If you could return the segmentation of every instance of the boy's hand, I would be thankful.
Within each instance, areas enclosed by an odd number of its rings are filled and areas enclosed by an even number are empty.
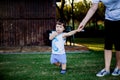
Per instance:
[[[51,40],[55,38],[55,37],[59,34],[55,31],[51,33],[49,37],[49,40]]]
[[[52,33],[53,36],[57,36],[59,34],[55,31],[53,32]]]

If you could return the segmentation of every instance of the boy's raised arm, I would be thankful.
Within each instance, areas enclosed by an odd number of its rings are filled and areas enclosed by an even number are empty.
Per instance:
[[[51,40],[59,34],[55,31],[56,32],[51,33],[49,37],[49,40]]]
[[[76,33],[81,31],[81,29],[75,29],[77,30],[73,30],[67,33],[64,33],[63,36],[64,38],[67,37],[71,36],[75,34],[76,34]]]

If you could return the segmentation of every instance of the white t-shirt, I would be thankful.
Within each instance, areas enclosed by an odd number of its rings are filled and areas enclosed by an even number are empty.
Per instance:
[[[120,0],[92,0],[92,3],[99,3],[100,1],[104,4],[106,8],[105,15],[105,19],[111,20],[114,21],[120,20]]]
[[[66,39],[62,37],[64,36],[61,36],[64,34],[62,33],[58,35],[52,40],[52,54],[65,54],[65,50],[64,46]]]

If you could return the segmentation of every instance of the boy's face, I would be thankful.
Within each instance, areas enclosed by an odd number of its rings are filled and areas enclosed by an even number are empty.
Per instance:
[[[64,26],[62,25],[64,24],[56,24],[56,32],[61,33],[65,30]]]

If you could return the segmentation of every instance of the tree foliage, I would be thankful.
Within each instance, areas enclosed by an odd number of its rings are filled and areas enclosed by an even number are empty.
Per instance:
[[[81,1],[77,3],[74,2],[73,6],[74,6],[73,10],[74,16],[74,20],[78,21],[79,22],[83,21],[82,20],[85,16],[87,12],[91,5],[91,1],[84,0],[82,1]],[[61,5],[56,5],[57,7],[57,18],[64,18],[68,23],[72,18],[72,14],[73,16],[72,11],[72,4],[67,4],[66,5],[66,0],[61,0]],[[90,22],[95,23],[95,28],[97,26],[97,22],[100,20],[104,20],[104,10],[105,8],[103,4],[101,3],[100,2],[99,7],[97,11],[93,17],[91,18]],[[70,3],[70,0],[68,0],[69,2]]]

